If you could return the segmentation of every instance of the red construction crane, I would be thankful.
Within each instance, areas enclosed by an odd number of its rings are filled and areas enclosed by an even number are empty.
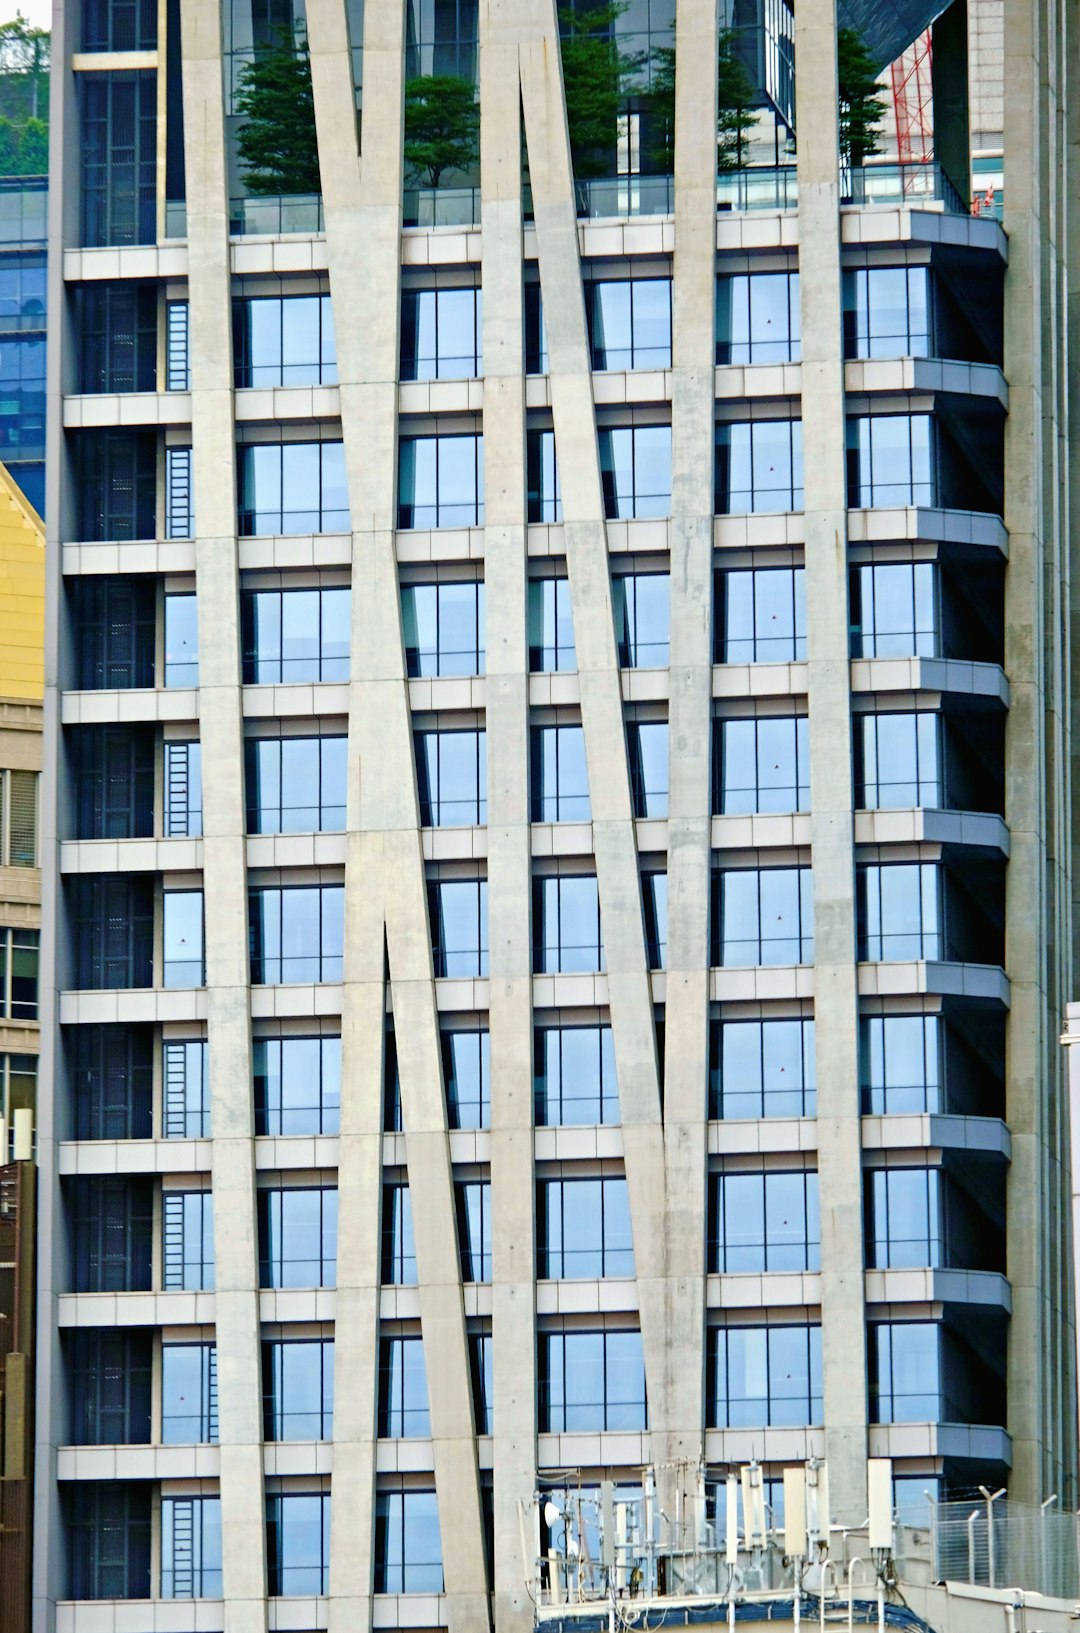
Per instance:
[[[890,70],[897,138],[898,156],[901,163],[931,162],[933,155],[932,32],[927,28],[891,65]]]

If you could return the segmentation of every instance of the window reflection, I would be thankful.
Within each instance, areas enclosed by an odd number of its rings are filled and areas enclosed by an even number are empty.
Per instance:
[[[282,535],[348,531],[349,525],[343,442],[329,441],[248,445],[239,450],[239,530],[242,535]]]
[[[401,302],[400,377],[402,381],[476,377],[481,371],[482,321],[482,292],[477,288],[402,290]]]
[[[717,514],[732,514],[802,510],[803,504],[802,421],[789,419],[723,423],[716,428],[715,510]]]
[[[235,380],[236,388],[262,388],[336,384],[338,379],[331,299],[329,293],[280,297],[249,297],[233,301]]]
[[[717,279],[716,322],[716,364],[723,365],[771,364],[798,360],[801,354],[800,339],[799,277],[797,272],[779,272],[725,275]]]
[[[771,568],[722,572],[716,575],[716,595],[717,663],[786,662],[806,660],[806,634],[805,576],[803,568]]]

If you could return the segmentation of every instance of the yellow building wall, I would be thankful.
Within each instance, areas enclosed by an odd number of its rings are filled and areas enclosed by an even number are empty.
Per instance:
[[[41,702],[43,695],[44,666],[43,661],[45,587],[45,558],[44,531],[41,521],[4,466],[0,463],[0,698]]]

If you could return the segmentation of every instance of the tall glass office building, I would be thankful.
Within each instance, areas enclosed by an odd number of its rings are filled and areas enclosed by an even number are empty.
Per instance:
[[[604,163],[586,163],[553,0],[236,0],[70,0],[53,34],[47,645],[36,1579],[36,1633],[531,1628],[519,1504],[570,1487],[634,1490],[651,1464],[669,1513],[690,1480],[826,1457],[835,1520],[866,1517],[866,1455],[893,1458],[899,1510],[982,1484],[1028,1502],[1077,1497],[1067,1139],[1058,1036],[1072,988],[1070,500],[1079,466],[1063,335],[1078,196],[1061,87],[1079,66],[1071,8],[1004,0],[1004,220],[971,215],[964,0],[934,23],[935,162],[850,164],[838,122],[837,25],[858,27],[883,66],[932,21],[928,5],[640,0],[613,21],[617,46],[657,70],[622,97]],[[244,84],[290,32],[308,42],[322,194],[245,192]],[[476,161],[441,179],[402,154],[419,76],[476,80],[480,114]],[[717,170],[718,38],[756,78],[762,108],[742,168]]]

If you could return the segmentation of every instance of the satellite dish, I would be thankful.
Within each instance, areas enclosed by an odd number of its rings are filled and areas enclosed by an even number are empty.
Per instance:
[[[547,1500],[544,1506],[544,1520],[549,1530],[554,1528],[562,1517],[561,1511],[553,1501]]]

